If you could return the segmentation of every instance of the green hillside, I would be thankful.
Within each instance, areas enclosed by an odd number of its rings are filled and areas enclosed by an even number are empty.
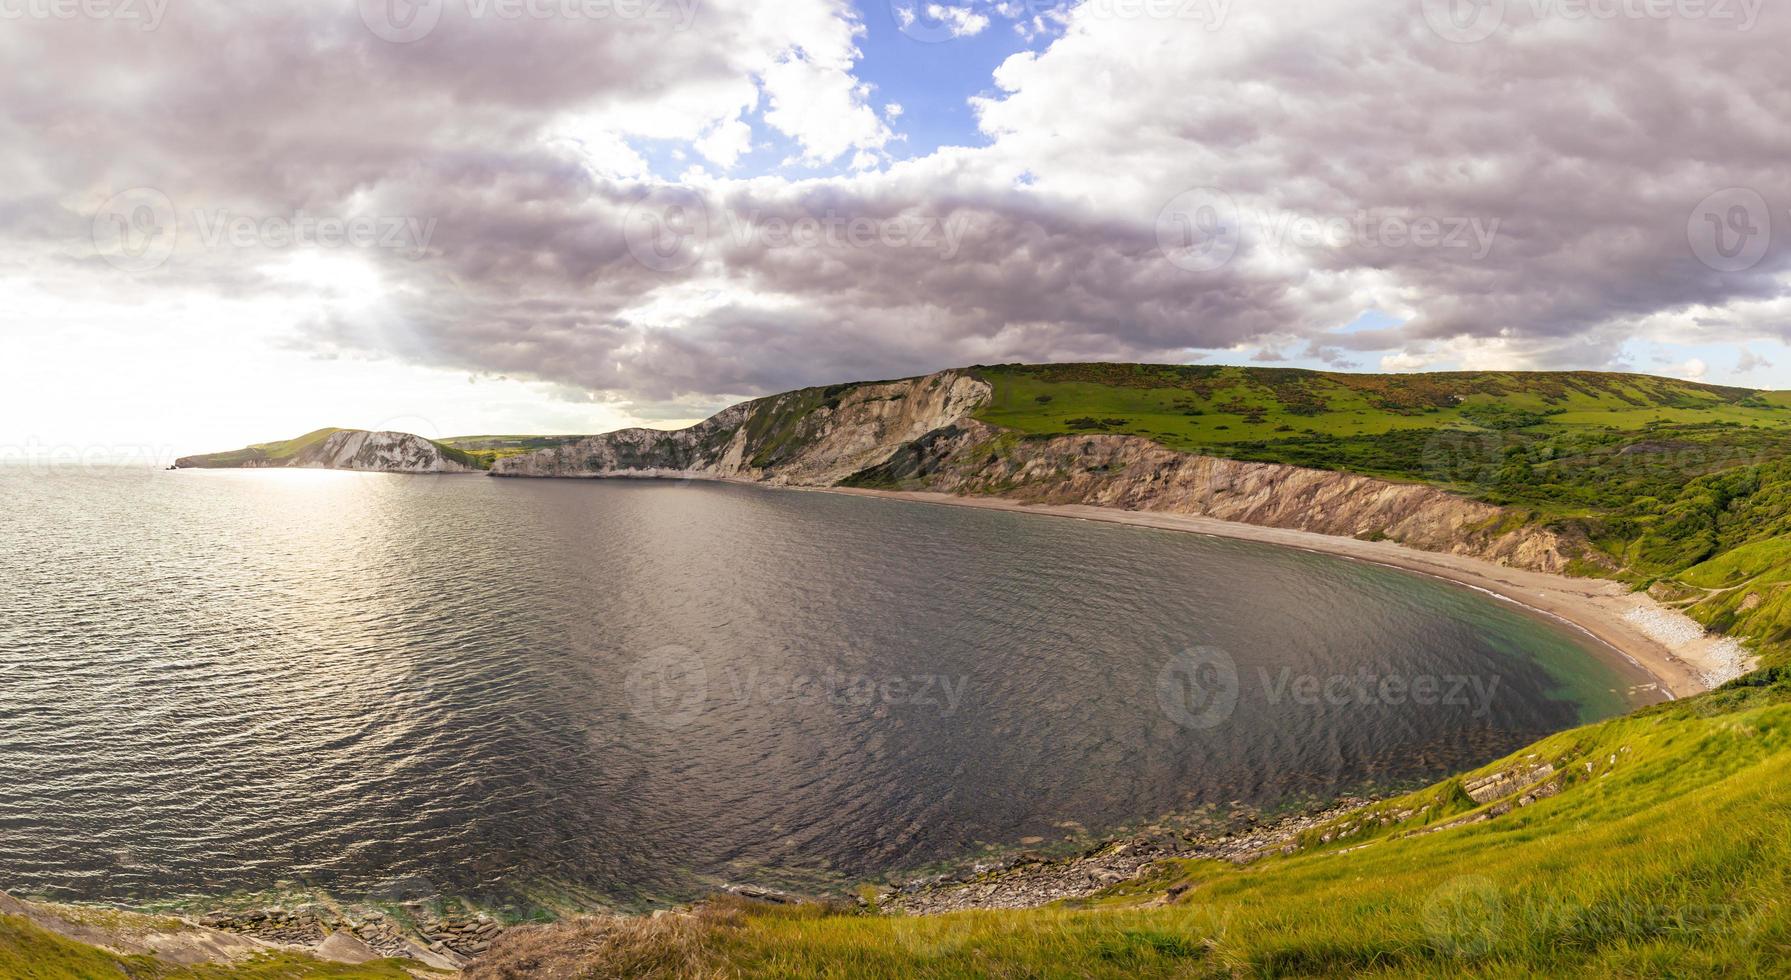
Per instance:
[[[1214,366],[1071,364],[973,369],[994,386],[994,399],[981,418],[1035,437],[1100,431],[1144,436],[1172,448],[1442,484],[1503,503],[1526,502],[1566,511],[1597,509],[1621,503],[1669,475],[1714,471],[1737,461],[1791,448],[1791,392],[1761,392],[1638,375],[1599,373],[1467,373],[1371,375]],[[1611,475],[1627,477],[1619,488],[1607,487]],[[1645,442],[1657,450],[1624,453]]]
[[[445,438],[437,441],[437,445],[452,448],[476,459],[480,468],[488,469],[498,460],[570,444],[587,437],[578,435],[545,436],[513,435],[483,435]]]
[[[774,908],[721,901],[688,918],[641,920],[602,928],[563,926],[504,945],[475,976],[568,976],[1099,977],[1784,976],[1791,952],[1791,716],[1791,675],[1781,671],[1697,698],[1557,735],[1483,769],[1346,817],[1308,834],[1300,851],[1242,866],[1206,861],[1176,861],[1094,897],[1031,911],[981,911],[912,918],[810,907]],[[1522,773],[1506,794],[1476,805],[1463,790],[1468,776]]]
[[[1581,574],[1615,577],[1674,602],[1711,628],[1752,640],[1771,663],[1791,657],[1791,392],[1765,392],[1629,374],[1476,372],[1405,375],[1366,375],[1239,367],[1108,364],[975,367],[995,392],[981,419],[1032,438],[1101,433],[1140,436],[1175,449],[1240,459],[1355,472],[1434,485],[1527,514],[1530,521],[1582,531],[1598,550],[1575,567]]]
[[[183,463],[194,468],[236,468],[258,465],[277,465],[294,458],[307,449],[317,446],[334,434],[345,430],[331,427],[319,429],[293,439],[252,445],[238,450],[183,458]]]
[[[994,396],[977,418],[1030,439],[1095,433],[1140,436],[1181,451],[1359,472],[1393,479],[1432,483],[1495,502],[1533,505],[1554,514],[1593,514],[1677,487],[1688,479],[1781,455],[1791,444],[1791,392],[1761,391],[1641,375],[1591,372],[1472,372],[1378,375],[1225,366],[1089,363],[974,366],[963,371],[989,382]],[[819,417],[855,388],[896,382],[867,381],[799,389],[753,400],[747,435],[755,466],[773,466],[812,433]],[[491,435],[444,438],[440,443],[501,458],[577,442],[586,436]]]
[[[586,437],[572,436],[483,435],[429,440],[445,458],[475,469],[489,469],[496,460],[569,444]],[[184,468],[235,468],[284,465],[335,434],[350,429],[324,428],[293,439],[253,445],[234,451],[183,457],[179,464]]]

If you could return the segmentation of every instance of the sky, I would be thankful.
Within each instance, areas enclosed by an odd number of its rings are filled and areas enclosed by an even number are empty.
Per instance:
[[[449,434],[589,432],[686,424],[738,399],[805,385],[900,376],[977,363],[1111,359],[1385,371],[1558,368],[1637,371],[1739,386],[1791,388],[1791,87],[1783,83],[1791,13],[1753,0],[957,0],[946,5],[874,0],[0,0],[0,360],[0,462],[56,457],[161,459],[293,436],[325,425]]]

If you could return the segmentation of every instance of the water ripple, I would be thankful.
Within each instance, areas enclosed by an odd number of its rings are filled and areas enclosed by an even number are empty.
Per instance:
[[[1550,625],[1444,584],[1298,552],[1115,526],[724,486],[409,478],[329,473],[131,473],[69,479],[0,470],[0,870],[0,887],[79,898],[123,900],[306,884],[349,896],[402,886],[509,899],[545,889],[622,903],[681,897],[730,877],[843,880],[1060,832],[1065,820],[1097,829],[1207,803],[1260,803],[1431,777],[1622,705],[1623,682]],[[1498,696],[1483,706],[1292,703],[1276,678],[1367,672],[1378,675],[1498,677]],[[1223,649],[1238,665],[1242,696],[1224,725],[1184,728],[1161,705],[1160,675],[1173,656],[1191,648]]]

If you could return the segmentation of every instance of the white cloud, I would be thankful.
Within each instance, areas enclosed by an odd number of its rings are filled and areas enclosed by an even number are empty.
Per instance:
[[[1380,366],[1383,371],[1399,373],[1421,371],[1428,367],[1433,362],[1431,358],[1407,352],[1400,352],[1384,356],[1380,359]]]
[[[903,4],[892,7],[899,25],[903,31],[911,33],[923,32],[928,40],[973,37],[985,31],[990,23],[989,17],[966,5],[927,3],[923,4]]]
[[[1763,369],[1772,367],[1771,362],[1747,348],[1739,348],[1737,363],[1735,370],[1736,374],[1748,374]]]
[[[800,52],[791,52],[767,70],[762,78],[769,104],[764,116],[767,123],[800,143],[804,162],[815,165],[828,164],[851,150],[867,151],[882,148],[893,134],[866,101],[870,90],[844,67],[819,62]]]
[[[936,4],[928,4],[927,9],[928,16],[948,26],[953,37],[958,38],[977,36],[989,26],[990,21],[988,17],[967,7]]]
[[[694,144],[697,151],[710,161],[725,169],[733,167],[740,157],[750,150],[753,136],[752,127],[740,117],[717,122],[701,137]]]

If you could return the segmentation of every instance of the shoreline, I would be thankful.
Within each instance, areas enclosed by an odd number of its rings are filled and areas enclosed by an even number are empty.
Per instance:
[[[1622,664],[1649,677],[1665,695],[1674,699],[1700,694],[1752,669],[1752,656],[1731,638],[1709,635],[1689,617],[1611,579],[1571,577],[1498,565],[1481,559],[1414,549],[1389,541],[1373,541],[1171,513],[1123,510],[1087,505],[1029,504],[998,497],[966,497],[936,492],[838,488],[788,488],[1098,522],[1198,534],[1292,548],[1428,576],[1485,593],[1585,633]]]

